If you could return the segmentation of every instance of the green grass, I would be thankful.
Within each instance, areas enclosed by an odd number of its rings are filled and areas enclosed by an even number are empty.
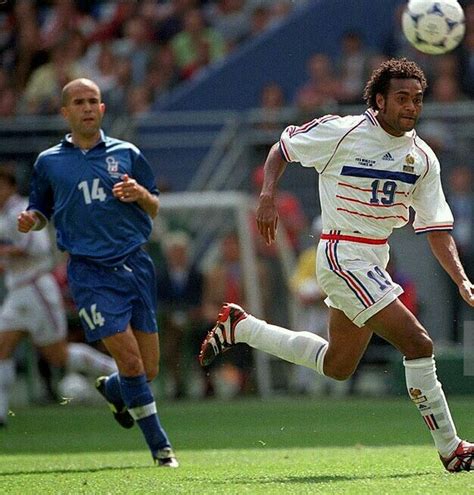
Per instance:
[[[161,417],[178,452],[181,466],[178,470],[157,469],[153,466],[138,429],[124,431],[115,424],[106,408],[64,406],[27,408],[16,411],[7,430],[0,432],[0,494],[146,494],[150,493],[223,494],[294,494],[315,493],[446,494],[451,491],[462,494],[474,493],[474,473],[448,474],[442,468],[427,430],[410,401],[393,399],[313,400],[295,398],[289,399],[232,401],[176,402],[160,406]],[[452,410],[458,429],[463,436],[474,436],[472,420],[473,399],[450,399]]]

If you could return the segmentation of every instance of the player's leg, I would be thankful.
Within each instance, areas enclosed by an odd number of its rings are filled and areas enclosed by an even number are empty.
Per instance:
[[[68,372],[75,372],[97,375],[97,374],[108,375],[116,371],[117,367],[113,359],[105,354],[86,344],[69,342],[65,340],[60,341],[47,345],[39,346],[38,349],[42,355],[52,366],[59,367],[65,367]]]
[[[307,331],[297,332],[273,325],[246,313],[243,309],[234,304],[225,304],[219,314],[216,326],[210,331],[203,343],[200,355],[201,365],[209,365],[217,355],[237,343],[243,342],[258,350],[268,353],[292,363],[308,367],[323,375],[342,380],[348,378],[355,369],[373,333],[367,328],[356,327],[341,311],[330,308],[329,341],[318,335]]]
[[[463,441],[458,437],[442,387],[437,377],[435,362],[433,355],[433,345],[428,333],[418,321],[398,299],[368,320],[367,324],[373,331],[393,344],[404,356],[404,362],[407,388],[410,397],[420,412],[424,421],[428,427],[445,466],[449,470],[469,470],[474,457],[474,445]]]
[[[0,333],[0,427],[6,426],[9,408],[9,400],[12,387],[15,381],[15,363],[13,358],[11,357],[16,347],[20,341],[26,334],[25,332],[18,330],[2,330]]]
[[[151,362],[159,357],[157,333],[133,332],[129,324],[125,331],[103,339],[104,344],[117,363],[119,374],[113,375],[107,379],[107,390],[113,388],[117,390],[117,381],[122,398],[130,414],[140,427],[154,459],[161,465],[177,468],[178,464],[172,451],[170,442],[158,419],[156,404],[146,376],[155,377],[158,370],[156,362]],[[143,348],[146,358],[143,358],[141,354]],[[150,367],[146,370],[145,363]]]

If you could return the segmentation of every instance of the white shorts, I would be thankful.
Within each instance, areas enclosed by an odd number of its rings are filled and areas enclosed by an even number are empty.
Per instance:
[[[0,311],[0,332],[15,330],[28,331],[34,344],[41,347],[55,343],[66,338],[67,330],[67,321],[61,293],[56,281],[51,274],[44,274],[32,282],[10,290],[5,299]]]
[[[321,240],[318,245],[316,267],[317,277],[322,289],[328,296],[325,301],[328,306],[341,310],[357,327],[362,327],[369,319],[396,299],[404,290],[392,280],[386,269],[389,258],[389,244],[374,245],[355,242],[332,240]]]

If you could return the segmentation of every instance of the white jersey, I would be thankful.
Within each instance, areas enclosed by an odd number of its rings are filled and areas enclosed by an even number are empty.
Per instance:
[[[410,206],[415,210],[414,228],[416,233],[440,230],[453,230],[453,216],[445,198],[440,179],[440,163],[430,147],[412,131],[400,137],[391,136],[379,124],[372,110],[367,110],[363,115],[342,117],[329,115],[300,126],[289,126],[282,132],[280,146],[283,157],[289,162],[299,162],[305,167],[314,167],[320,173],[319,184],[323,226],[324,231],[336,231],[377,239],[387,238],[395,228],[401,227],[408,223]]]
[[[18,247],[25,251],[26,256],[16,257],[8,257],[0,260],[5,269],[5,282],[7,289],[11,290],[21,285],[27,284],[41,275],[50,271],[53,264],[50,239],[47,230],[35,231],[25,234],[18,232],[17,227],[17,217],[21,211],[26,210],[29,200],[18,195],[12,195],[0,211],[0,242]]]

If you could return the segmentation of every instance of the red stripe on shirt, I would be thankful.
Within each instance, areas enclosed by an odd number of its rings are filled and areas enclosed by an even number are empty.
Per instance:
[[[392,218],[397,218],[401,219],[405,221],[408,221],[408,219],[400,215],[379,216],[369,215],[371,214],[365,214],[349,210],[342,208],[337,208],[338,211],[340,211],[351,214],[364,217],[371,218],[378,220],[384,220]]]
[[[337,198],[361,204],[372,207],[382,207],[384,208],[396,206],[402,206],[406,208],[409,206],[402,203],[382,204],[365,202],[357,199],[343,196],[339,195],[336,195]]]

